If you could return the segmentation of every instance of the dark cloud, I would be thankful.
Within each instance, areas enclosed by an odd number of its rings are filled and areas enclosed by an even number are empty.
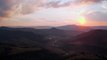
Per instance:
[[[26,14],[29,14],[35,11],[36,7],[40,4],[36,4],[41,2],[40,1],[34,0],[0,0],[0,19],[3,18],[7,18],[15,15],[16,13],[16,15],[19,14],[24,14],[22,15]]]
[[[61,0],[57,0],[59,1],[53,1],[42,4],[42,6],[49,8],[51,7],[56,8],[68,6],[72,3],[71,2],[70,0],[68,2],[64,2]]]
[[[80,5],[84,4],[95,3],[101,3],[103,1],[107,1],[105,0],[67,0],[67,2],[63,3],[62,2],[64,1],[62,0],[58,0],[54,1],[51,1],[43,4],[41,5],[49,8],[51,7],[56,8],[68,6],[82,4]],[[47,0],[47,1],[48,1],[49,0]],[[61,3],[62,3],[63,4],[61,4]]]
[[[18,2],[19,1],[13,0],[0,0],[0,16],[1,18],[10,17],[13,12],[13,11],[15,7]]]

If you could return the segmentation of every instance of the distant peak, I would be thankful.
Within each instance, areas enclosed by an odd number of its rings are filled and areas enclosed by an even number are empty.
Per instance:
[[[60,30],[54,27],[52,27],[51,30]]]
[[[65,25],[68,26],[79,26],[77,25]]]

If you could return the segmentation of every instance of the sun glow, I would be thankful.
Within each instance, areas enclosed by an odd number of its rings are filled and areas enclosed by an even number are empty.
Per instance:
[[[86,21],[85,17],[81,16],[80,18],[79,16],[79,23],[80,25],[84,25],[86,22]]]

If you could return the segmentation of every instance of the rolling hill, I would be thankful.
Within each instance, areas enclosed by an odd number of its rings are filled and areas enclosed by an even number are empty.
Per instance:
[[[77,60],[81,59],[84,60],[82,59],[88,60],[86,59],[93,60],[98,60],[107,59],[107,30],[103,29],[105,30],[100,29],[87,31],[83,32],[74,30],[63,30],[55,28],[47,29],[43,29],[25,28],[17,28],[1,27],[0,30],[0,59],[4,58],[4,60],[28,60],[35,60],[33,59],[40,60],[70,60],[77,59]]]
[[[107,56],[107,30],[91,30],[93,31],[86,32],[81,34],[77,36],[76,36],[74,40],[69,40],[68,44],[71,44],[72,48],[71,46],[71,51],[69,52],[74,53],[82,53],[80,52],[87,53],[97,55]]]

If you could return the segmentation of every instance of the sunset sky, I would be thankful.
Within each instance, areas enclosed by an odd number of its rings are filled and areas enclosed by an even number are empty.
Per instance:
[[[0,0],[0,26],[53,26],[70,25],[74,24],[78,25],[91,26],[107,26],[107,0]]]

